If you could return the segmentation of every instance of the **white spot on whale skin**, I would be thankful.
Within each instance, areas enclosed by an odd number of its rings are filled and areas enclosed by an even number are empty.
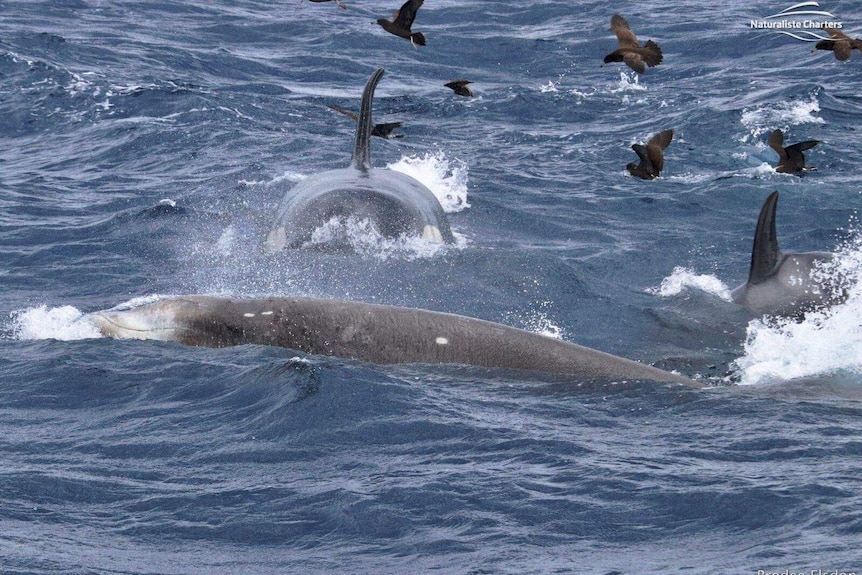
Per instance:
[[[255,317],[256,314],[252,313],[243,313],[244,317],[248,318],[252,318]]]
[[[436,337],[435,342],[439,345],[447,345],[449,342],[448,338],[444,337]]]
[[[266,312],[261,312],[261,315],[266,316],[273,315],[274,312],[272,311],[264,311]]]

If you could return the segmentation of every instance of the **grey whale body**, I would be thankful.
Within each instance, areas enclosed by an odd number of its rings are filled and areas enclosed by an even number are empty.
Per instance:
[[[328,299],[298,298],[232,299],[199,295],[188,295],[159,301],[127,310],[107,310],[88,314],[89,320],[105,335],[117,338],[174,341],[196,346],[221,347],[248,344],[279,346],[315,355],[333,356],[378,364],[460,364],[491,368],[514,369],[600,379],[632,379],[679,383],[692,387],[704,387],[699,382],[654,367],[585,347],[500,324],[464,316],[418,309]]]

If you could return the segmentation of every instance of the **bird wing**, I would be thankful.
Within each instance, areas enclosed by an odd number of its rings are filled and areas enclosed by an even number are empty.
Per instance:
[[[636,37],[632,31],[630,30],[628,22],[621,16],[618,14],[612,15],[610,29],[617,36],[620,47],[629,47],[638,46],[638,42]]]
[[[353,112],[337,106],[333,105],[328,105],[329,108],[335,111],[345,115],[353,119],[354,120],[358,121],[358,115]]]
[[[645,72],[646,65],[640,54],[632,51],[624,52],[623,59],[624,63],[628,65],[632,69],[641,74]]]
[[[423,4],[424,0],[409,0],[404,3],[394,17],[393,23],[404,28],[409,31],[416,16],[417,11]]]
[[[801,152],[812,148],[820,142],[817,140],[810,140],[797,143],[787,147],[786,150],[788,154],[792,151],[796,151]]]
[[[641,160],[640,164],[637,168],[642,168],[650,173],[654,173],[654,167],[650,159],[650,158],[647,146],[640,144],[633,144],[631,147],[635,152]]]
[[[770,135],[769,142],[769,146],[777,153],[781,161],[788,159],[788,155],[783,145],[783,134],[780,129],[775,129]]]
[[[655,171],[656,176],[663,168],[663,150],[667,148],[671,141],[673,136],[673,130],[665,130],[655,135],[647,142],[646,149],[649,159]]]
[[[849,41],[850,39],[846,34],[839,30],[834,28],[823,28],[830,36],[832,38],[836,40],[840,40],[844,39]]]
[[[673,137],[673,130],[665,130],[655,135],[648,141],[648,145],[657,145],[663,150],[667,148],[671,142]]]
[[[783,160],[779,162],[779,168],[784,166],[783,170],[776,170],[779,171],[784,171],[797,172],[803,170],[805,167],[805,159],[803,153],[799,149],[795,149],[791,146],[787,148],[787,161]]]
[[[648,40],[644,46],[639,51],[642,57],[650,67],[658,65],[662,62],[663,54],[659,46],[651,40]]]
[[[842,40],[835,40],[833,44],[833,49],[834,55],[836,59],[842,61],[847,60],[851,57],[851,53],[852,47],[850,40]]]
[[[453,89],[453,90],[459,87],[463,87],[472,82],[468,80],[464,79],[460,79],[458,80],[451,81],[443,85],[446,87]]]

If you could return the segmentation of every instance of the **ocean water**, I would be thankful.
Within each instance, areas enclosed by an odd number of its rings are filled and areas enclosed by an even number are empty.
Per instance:
[[[862,187],[862,52],[842,63],[804,41],[750,24],[791,6],[775,0],[722,3],[427,0],[413,24],[428,40],[420,49],[372,24],[400,2],[342,0],[346,7],[312,2],[59,0],[0,3],[0,564],[3,574],[492,573],[822,573],[862,571],[862,288],[852,282],[862,268],[862,241],[857,213]],[[710,384],[706,391],[634,381],[583,389],[575,379],[452,366],[377,366],[259,346],[212,349],[102,338],[82,317],[86,312],[181,293],[334,297],[460,313],[551,335],[679,372]],[[409,172],[432,188],[449,214],[457,244],[443,248],[415,240],[385,240],[361,221],[322,227],[316,239],[347,238],[354,253],[295,250],[270,255],[262,245],[281,198],[299,179],[349,162],[354,123],[326,105],[357,109],[364,82],[377,66],[387,69],[373,107],[376,121],[403,121],[398,139],[373,139],[372,162]],[[729,290],[746,280],[757,211],[771,191],[779,189],[778,234],[786,251],[836,251],[850,298],[832,309],[792,320],[753,316],[729,301]],[[621,64],[599,65],[617,43],[607,26],[614,12],[623,13],[640,39],[659,42],[665,61],[639,78]],[[623,169],[635,156],[629,147],[668,127],[675,130],[661,179],[641,182]],[[765,142],[774,128],[785,130],[787,141],[821,140],[806,156],[817,169],[801,177],[774,173],[776,156]],[[823,0],[817,9],[833,13],[849,33],[862,32],[858,2]],[[441,85],[456,78],[472,79],[476,98],[460,98]]]

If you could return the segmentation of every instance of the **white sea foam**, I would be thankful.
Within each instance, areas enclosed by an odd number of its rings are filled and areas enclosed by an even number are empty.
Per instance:
[[[619,71],[619,80],[616,88],[609,90],[613,93],[633,91],[646,91],[647,87],[639,84],[639,78],[637,73],[633,71],[630,74],[625,71]]]
[[[72,306],[47,307],[46,304],[21,310],[10,313],[12,337],[18,340],[33,340],[52,339],[64,341],[70,341],[103,337],[98,328],[89,321],[88,315]],[[132,309],[159,301],[171,296],[155,294],[136,297],[110,308],[111,311],[122,311]]]
[[[749,130],[749,134],[744,135],[741,139],[742,143],[751,140],[759,140],[763,134],[778,128],[786,131],[790,127],[808,123],[825,123],[824,119],[814,114],[820,111],[820,105],[815,94],[807,100],[797,100],[780,102],[743,110],[740,121]],[[766,147],[766,141],[761,144]]]
[[[647,292],[664,297],[674,297],[689,289],[694,289],[714,295],[725,301],[731,301],[730,290],[723,282],[713,275],[703,274],[697,274],[690,269],[680,266],[676,266],[670,276],[663,279],[660,286],[656,288],[649,288]]]
[[[558,91],[557,85],[559,84],[560,80],[555,81],[548,81],[548,83],[540,86],[540,93],[546,93],[550,92],[554,93]]]
[[[564,329],[552,321],[545,312],[539,311],[526,318],[523,327],[528,331],[556,339],[563,339],[564,335]]]
[[[704,172],[702,173],[686,172],[684,173],[666,176],[661,177],[667,181],[689,184],[697,184],[714,180],[716,177],[716,173]]]
[[[543,300],[531,304],[528,309],[521,311],[510,312],[505,315],[504,323],[534,333],[557,339],[565,339],[565,330],[551,319],[548,312],[553,302]]]
[[[459,159],[449,160],[442,151],[427,153],[421,157],[403,157],[398,161],[388,165],[387,168],[409,175],[422,183],[432,191],[439,201],[445,212],[450,213],[458,212],[470,207],[467,198],[468,170],[467,164]]]
[[[29,340],[52,339],[67,341],[102,337],[98,329],[86,319],[83,313],[73,306],[63,306],[51,308],[43,305],[22,310],[11,313],[13,338],[20,340]]]
[[[427,240],[416,236],[403,236],[396,238],[385,237],[371,220],[350,217],[348,218],[333,218],[314,230],[310,240],[303,245],[307,248],[317,245],[342,245],[359,255],[385,261],[392,257],[409,260],[435,257],[442,251],[453,248],[449,245]],[[462,247],[467,244],[463,236],[455,234],[455,249]]]
[[[740,170],[736,173],[741,176],[756,179],[767,178],[772,176],[797,178],[797,176],[793,174],[787,174],[776,172],[775,167],[768,163],[764,162],[756,166],[751,166]],[[793,182],[798,181],[794,179]]]
[[[740,384],[749,385],[841,373],[862,373],[862,324],[859,320],[862,315],[862,286],[858,280],[862,266],[862,241],[856,239],[838,251],[836,260],[819,272],[845,279],[842,283],[848,294],[846,301],[827,310],[808,313],[801,320],[794,318],[762,318],[751,321],[748,326],[743,355],[732,364]]]

